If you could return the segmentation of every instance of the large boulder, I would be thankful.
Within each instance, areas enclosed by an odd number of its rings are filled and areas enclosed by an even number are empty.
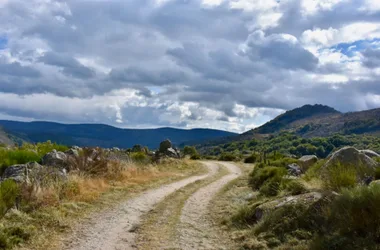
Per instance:
[[[166,140],[160,143],[160,145],[158,155],[157,153],[154,155],[159,156],[167,156],[173,158],[177,158],[177,159],[181,158],[181,155],[179,150],[175,148],[174,149],[170,140]]]
[[[323,169],[329,168],[330,166],[334,166],[338,164],[343,165],[341,166],[346,166],[365,167],[371,169],[378,167],[378,163],[364,153],[360,151],[353,147],[345,147],[333,153],[323,167]]]
[[[298,162],[301,167],[302,167],[303,171],[307,171],[307,169],[313,165],[318,161],[318,157],[314,155],[305,155],[298,159]]]
[[[76,148],[72,148],[64,152],[68,157],[78,157],[79,155],[79,150],[75,149]]]
[[[264,203],[256,207],[254,214],[255,218],[256,222],[257,221],[261,220],[264,215],[275,210],[287,205],[291,205],[302,204],[308,206],[310,206],[321,200],[324,196],[322,193],[318,192],[310,192],[312,193],[308,193],[294,196],[289,196],[285,197],[272,201]]]
[[[29,177],[32,172],[35,172],[40,170],[44,167],[42,166],[36,162],[29,162],[31,163],[24,164],[20,164],[7,167],[4,172],[2,178],[3,180],[7,179],[11,179],[15,181],[20,183],[29,181]]]
[[[46,166],[48,166],[60,168],[65,168],[70,164],[68,163],[69,157],[64,153],[59,151],[53,150],[53,151],[45,155],[42,159],[42,164]]]
[[[172,144],[170,140],[166,139],[168,140],[163,141],[160,143],[159,152],[164,153],[170,148],[172,148]]]
[[[359,152],[363,153],[369,157],[373,158],[376,157],[380,157],[380,155],[377,153],[371,150],[367,150],[369,149],[365,150],[360,150]]]

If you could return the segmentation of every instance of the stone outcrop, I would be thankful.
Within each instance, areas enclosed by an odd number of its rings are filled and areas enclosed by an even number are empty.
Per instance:
[[[343,166],[349,166],[347,165],[359,167],[363,166],[368,168],[372,168],[372,169],[378,166],[378,163],[364,153],[360,151],[353,147],[345,147],[333,153],[323,167],[323,168],[327,168],[334,165],[339,164]]]
[[[298,163],[301,167],[303,171],[307,171],[308,167],[309,168],[318,161],[318,157],[314,155],[305,155],[298,159]]]
[[[60,168],[66,168],[68,165],[68,155],[67,155],[64,153],[59,151],[53,150],[53,151],[45,155],[42,159],[42,164],[46,166],[48,166]]]
[[[376,157],[380,157],[380,155],[377,153],[371,150],[367,150],[369,149],[365,150],[360,150],[359,152],[363,153],[369,157],[373,158]]]
[[[322,193],[316,192],[310,192],[312,193],[308,193],[294,196],[289,196],[285,197],[272,201],[264,203],[256,207],[254,214],[255,218],[256,222],[257,221],[261,220],[264,215],[275,210],[287,205],[302,204],[308,206],[310,206],[314,204],[320,200],[324,197]]]
[[[287,168],[289,175],[294,176],[300,176],[302,174],[302,170],[300,166],[297,164],[293,163],[289,165],[288,164]]]
[[[181,158],[181,155],[179,150],[173,147],[173,146],[170,140],[166,140],[162,142],[161,141],[158,153],[159,156],[167,156],[173,158],[177,158],[177,159]]]

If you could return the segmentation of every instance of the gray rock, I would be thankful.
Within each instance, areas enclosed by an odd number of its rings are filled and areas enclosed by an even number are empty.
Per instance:
[[[170,140],[169,141],[168,139],[160,143],[159,152],[164,153],[170,148],[172,148],[172,144]]]
[[[297,164],[293,163],[289,165],[288,164],[287,168],[289,175],[296,176],[300,176],[302,173],[301,167]]]
[[[314,155],[305,155],[298,159],[298,162],[300,166],[301,166],[303,171],[308,171],[306,170],[318,161],[318,157]]]
[[[72,148],[66,151],[65,152],[66,155],[70,157],[78,157],[79,155],[79,151],[76,149]]]
[[[64,153],[59,151],[53,150],[53,151],[45,155],[42,159],[42,164],[46,166],[48,166],[60,168],[66,168],[68,165],[68,156]]]
[[[165,151],[165,155],[173,158],[181,158],[181,155],[179,150],[174,148],[168,148],[166,152]]]
[[[39,171],[44,167],[42,166],[36,162],[29,162],[31,163],[9,166],[4,172],[2,178],[3,180],[7,179],[11,179],[15,181],[20,183],[25,182],[29,182],[30,173]]]
[[[359,152],[363,153],[369,157],[373,158],[376,157],[380,157],[380,155],[377,153],[371,150],[367,150],[369,149],[365,150],[360,150]]]
[[[19,165],[15,165],[7,167],[4,172],[2,178],[3,180],[10,179],[20,183],[28,180],[28,173],[27,164],[21,164]]]
[[[289,196],[285,197],[272,201],[264,203],[255,208],[255,217],[256,221],[257,221],[261,220],[264,215],[277,209],[287,205],[299,204],[303,204],[309,206],[313,205],[316,202],[322,199],[323,197],[322,193],[316,192],[310,192],[312,193],[308,193],[294,196]]]
[[[332,165],[339,164],[343,165],[364,166],[370,168],[374,168],[378,166],[377,162],[372,159],[364,153],[360,152],[360,151],[353,147],[345,147],[333,153],[329,159],[322,168],[327,168]]]
[[[370,187],[377,185],[375,186],[379,186],[380,188],[380,180],[374,180],[376,181],[372,181],[369,186],[372,186]]]

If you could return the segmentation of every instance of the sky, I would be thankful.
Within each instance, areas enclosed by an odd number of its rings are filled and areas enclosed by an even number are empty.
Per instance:
[[[258,126],[287,110],[307,104],[325,104],[343,112],[356,111],[380,107],[380,0],[66,0],[0,0],[0,119],[28,121],[41,120],[69,123],[103,123],[125,128],[141,128],[164,127],[191,128],[200,127],[242,132]]]

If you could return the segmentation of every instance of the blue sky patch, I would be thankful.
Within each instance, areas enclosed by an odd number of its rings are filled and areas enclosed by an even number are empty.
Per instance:
[[[360,40],[350,43],[341,43],[331,47],[334,51],[338,51],[341,53],[346,55],[350,57],[354,56],[354,54],[355,52],[365,50],[366,48],[373,47],[373,48],[376,47],[375,43],[378,42],[380,42],[380,38],[374,38],[376,39],[368,40]]]
[[[0,50],[2,50],[6,48],[8,41],[8,39],[6,37],[2,36],[0,36]]]

